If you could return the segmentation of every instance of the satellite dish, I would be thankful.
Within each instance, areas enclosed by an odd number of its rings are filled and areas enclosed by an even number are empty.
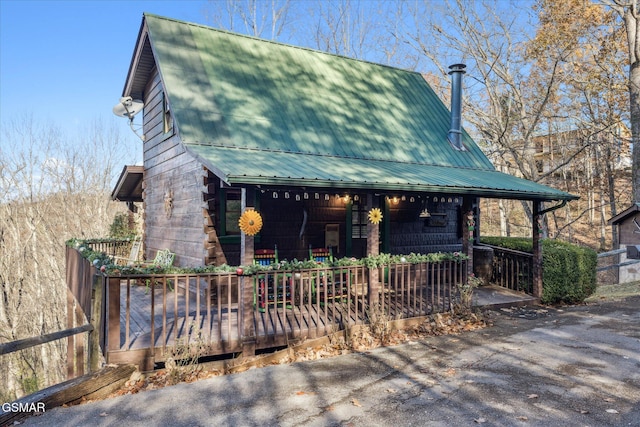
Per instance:
[[[143,101],[139,100],[134,100],[129,96],[120,98],[120,102],[113,107],[113,113],[118,116],[128,118],[133,121],[134,116],[138,113],[143,109],[144,105]]]
[[[135,115],[142,111],[144,106],[144,102],[140,100],[133,100],[131,96],[127,96],[121,98],[119,103],[114,106],[112,111],[116,115],[120,117],[125,117],[129,119],[129,124],[133,132],[143,141],[145,140],[144,135],[140,135],[137,131],[141,130],[142,126],[138,126],[138,129],[135,128],[133,122]]]

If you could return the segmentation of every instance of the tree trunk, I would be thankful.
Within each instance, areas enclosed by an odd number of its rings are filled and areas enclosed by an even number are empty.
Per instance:
[[[633,148],[632,153],[632,187],[633,201],[640,204],[640,62],[640,28],[638,24],[639,17],[637,0],[633,0],[624,6],[623,17],[628,38],[629,54],[629,83],[630,105],[630,116]]]

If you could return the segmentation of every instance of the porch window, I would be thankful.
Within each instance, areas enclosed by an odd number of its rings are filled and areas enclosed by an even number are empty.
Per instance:
[[[352,205],[351,226],[352,224],[352,238],[357,239],[367,239],[367,212],[364,204],[354,201]]]
[[[230,191],[226,191],[224,199],[224,224],[223,229],[225,235],[239,235],[240,233],[239,223],[238,223],[241,213],[241,196],[240,192]]]

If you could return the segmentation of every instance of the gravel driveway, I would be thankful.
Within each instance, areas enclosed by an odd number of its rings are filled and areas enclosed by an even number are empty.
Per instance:
[[[391,347],[315,361],[253,369],[245,372],[67,408],[57,408],[23,422],[23,426],[165,426],[334,426],[457,426],[474,425],[499,426],[640,426],[640,296],[621,301],[554,309],[535,306],[497,310],[489,314],[495,326],[459,335],[441,336]]]

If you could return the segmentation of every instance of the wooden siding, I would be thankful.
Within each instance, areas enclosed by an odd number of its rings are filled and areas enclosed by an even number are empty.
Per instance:
[[[203,224],[202,209],[204,205],[203,197],[205,174],[201,164],[184,150],[175,132],[163,133],[163,90],[159,74],[154,69],[145,91],[144,128],[145,139],[143,156],[145,169],[144,191],[145,215],[145,257],[151,260],[159,249],[169,249],[176,253],[176,265],[185,266],[201,266],[207,255],[207,249],[204,244],[207,238]],[[171,209],[166,208],[170,197]]]
[[[453,252],[462,250],[462,243],[459,224],[460,220],[460,210],[462,203],[462,197],[453,197],[436,195],[430,197],[426,205],[432,216],[426,219],[418,218],[423,204],[418,200],[412,202],[399,200],[397,204],[390,202],[390,253],[395,254],[442,252]]]
[[[620,247],[623,247],[623,245],[636,245],[640,244],[640,230],[634,222],[634,220],[640,225],[640,212],[638,212],[633,215],[630,215],[623,221],[618,224],[618,228]]]
[[[297,201],[292,193],[289,199],[284,198],[283,192],[279,194],[279,199],[274,199],[271,194],[266,194],[261,198],[260,207],[264,223],[263,229],[260,234],[260,242],[256,244],[256,248],[272,249],[277,243],[280,259],[307,259],[309,255],[309,246],[316,248],[325,248],[325,224],[340,224],[340,252],[335,251],[334,256],[339,257],[346,256],[345,249],[345,227],[346,213],[344,200],[331,196],[328,200],[324,200],[324,193],[318,201],[313,196],[309,199]],[[306,209],[307,220],[301,239],[300,235]]]
[[[227,258],[219,241],[216,222],[219,210],[219,196],[220,180],[211,172],[203,166],[204,180],[203,207],[202,211],[203,221],[203,229],[205,236],[204,246],[205,248],[205,254],[204,265],[217,265],[228,264]]]

